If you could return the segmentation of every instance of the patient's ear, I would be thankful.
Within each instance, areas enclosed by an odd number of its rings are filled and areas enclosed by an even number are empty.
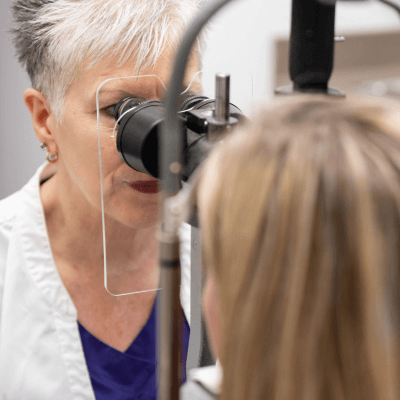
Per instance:
[[[53,116],[50,105],[44,95],[39,91],[33,88],[25,89],[24,96],[24,101],[32,117],[32,122],[35,133],[40,143],[46,143],[50,152],[56,153],[53,148],[55,146],[54,136],[51,130]]]

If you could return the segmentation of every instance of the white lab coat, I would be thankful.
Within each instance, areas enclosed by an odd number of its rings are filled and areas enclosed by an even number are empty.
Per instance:
[[[0,400],[91,400],[95,399],[84,355],[77,323],[77,313],[73,303],[62,282],[55,266],[49,243],[39,191],[40,182],[56,172],[56,165],[45,164],[40,167],[31,180],[19,191],[0,202]],[[181,232],[183,244],[181,257],[182,269],[181,303],[188,321],[190,321],[190,228],[187,224]]]

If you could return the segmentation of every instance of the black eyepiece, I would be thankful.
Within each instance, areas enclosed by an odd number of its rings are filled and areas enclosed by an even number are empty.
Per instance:
[[[148,100],[141,98],[133,96],[130,97],[123,98],[120,102],[118,102],[114,109],[114,118],[118,121],[122,114],[131,109],[135,109],[136,107],[144,105],[150,103],[161,103],[155,100]]]
[[[154,100],[147,100],[133,96],[122,99],[115,107],[114,115],[119,124],[118,132],[116,136],[116,141],[118,152],[127,165],[138,171],[154,177],[159,178],[159,136],[164,118],[165,109],[160,101]],[[185,150],[183,174],[183,178],[187,179],[194,170],[209,152],[211,145],[205,138],[208,131],[208,119],[212,117],[215,106],[215,100],[190,92],[182,94],[179,100],[178,112],[182,127],[182,134],[185,135],[184,144]],[[230,116],[242,116],[240,110],[231,103],[230,110]]]
[[[186,111],[191,109],[195,106],[200,102],[208,99],[207,97],[202,95],[196,94],[192,92],[186,92],[180,96],[180,103],[178,108],[179,112],[181,112]]]

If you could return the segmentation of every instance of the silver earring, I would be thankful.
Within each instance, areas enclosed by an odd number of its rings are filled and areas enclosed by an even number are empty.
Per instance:
[[[53,163],[57,162],[58,158],[58,153],[54,154],[52,154],[48,152],[47,151],[47,155],[46,158],[48,162]]]
[[[47,146],[48,147],[46,143],[44,143],[44,142],[40,144],[40,148],[43,150],[47,150]]]
[[[55,154],[47,153],[47,157],[46,158],[48,162],[53,163],[57,162],[58,158],[58,154]]]

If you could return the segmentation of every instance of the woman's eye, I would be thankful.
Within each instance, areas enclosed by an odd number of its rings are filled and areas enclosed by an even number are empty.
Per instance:
[[[114,111],[116,104],[112,105],[108,107],[106,107],[100,110],[102,111],[102,112],[108,116],[114,118]]]

